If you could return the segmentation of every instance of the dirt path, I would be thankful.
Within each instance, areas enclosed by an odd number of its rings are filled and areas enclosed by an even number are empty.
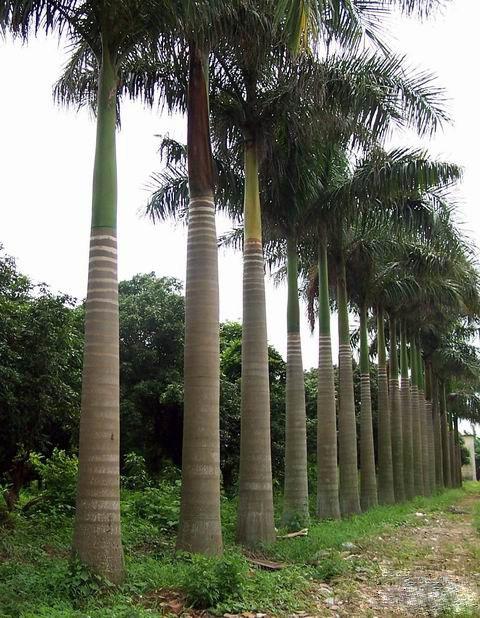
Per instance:
[[[325,586],[319,586],[315,594],[318,601],[316,616],[350,617],[354,618],[373,617],[385,618],[397,616],[410,617],[430,616],[439,617],[460,616],[464,618],[480,617],[480,537],[472,525],[474,505],[478,497],[468,496],[460,502],[441,513],[417,514],[414,525],[399,527],[396,531],[374,538],[350,548],[344,557],[355,561],[361,556],[363,567],[356,568],[346,577],[342,577]]]

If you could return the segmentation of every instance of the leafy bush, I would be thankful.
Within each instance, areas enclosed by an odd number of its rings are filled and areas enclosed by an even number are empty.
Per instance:
[[[126,454],[124,464],[125,473],[122,477],[122,484],[125,488],[133,490],[142,490],[150,486],[151,482],[147,472],[145,458],[141,455],[131,451],[130,453]]]
[[[78,560],[72,560],[70,564],[69,576],[66,581],[70,598],[78,603],[85,601],[91,597],[100,593],[106,589],[112,588],[115,586],[104,578],[92,572]]]
[[[161,482],[157,488],[149,487],[134,497],[132,504],[133,515],[145,520],[155,525],[161,530],[167,532],[175,530],[178,525],[180,509],[180,481],[173,483]]]
[[[31,453],[28,460],[40,478],[41,488],[40,496],[32,501],[30,510],[62,513],[66,514],[72,512],[75,506],[76,485],[78,474],[78,460],[76,456],[68,456],[65,451],[55,448],[50,458],[46,458],[38,453]]]
[[[194,607],[203,608],[214,607],[226,602],[241,600],[247,579],[248,569],[248,564],[241,554],[230,553],[220,558],[216,558],[197,555],[192,556],[192,567],[188,572],[183,585],[189,603]]]

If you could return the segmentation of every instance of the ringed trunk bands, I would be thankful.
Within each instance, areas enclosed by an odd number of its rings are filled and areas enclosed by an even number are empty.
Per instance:
[[[242,374],[241,397],[241,432],[238,517],[237,522],[237,541],[248,546],[273,542],[275,538],[271,460],[269,377],[263,254],[261,238],[261,224],[256,143],[252,141],[245,144],[245,188],[244,221],[245,237],[244,250],[243,293]]]
[[[187,260],[185,294],[184,396],[181,505],[177,548],[188,552],[217,555],[222,553],[222,536],[220,516],[220,464],[219,397],[220,373],[219,362],[219,305],[218,256],[213,181],[213,174],[209,127],[208,84],[208,55],[192,43],[190,49],[188,108],[188,169],[190,198],[188,216]]]
[[[322,519],[340,519],[337,456],[337,441],[335,391],[330,326],[330,317],[327,244],[325,231],[322,227],[319,231],[319,245],[318,249],[319,265],[319,351],[317,401],[317,516]]]
[[[361,507],[364,511],[378,504],[375,465],[374,443],[372,417],[369,354],[367,320],[367,309],[365,305],[360,309],[360,353],[361,407],[360,430],[360,495]]]
[[[287,321],[287,362],[286,385],[286,420],[285,443],[285,476],[283,514],[282,519],[284,525],[295,529],[306,527],[309,522],[308,482],[307,471],[306,417],[305,402],[305,393],[299,317],[297,244],[293,235],[287,240],[287,264],[288,286]]]
[[[117,76],[105,37],[102,42],[102,57],[100,62],[97,103],[97,126],[92,195],[92,215],[87,296],[85,306],[85,339],[80,426],[79,467],[73,540],[73,552],[85,564],[97,573],[115,583],[120,583],[124,576],[124,563],[120,524],[119,405],[119,326],[116,223],[117,199],[116,149],[115,144]]]
[[[385,346],[384,327],[384,314],[382,309],[378,307],[377,314],[378,367],[378,495],[380,504],[393,504],[395,501],[393,479],[393,471],[390,415]]]
[[[350,340],[345,265],[342,259],[339,265],[339,271],[337,275],[337,294],[339,337],[339,449],[340,475],[340,488],[339,493],[341,514],[345,516],[361,512],[359,494],[357,460],[357,446],[353,378],[352,357]]]

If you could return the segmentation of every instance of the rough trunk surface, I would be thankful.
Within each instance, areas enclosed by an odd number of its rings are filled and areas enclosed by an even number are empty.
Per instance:
[[[334,376],[330,335],[323,335],[319,334],[319,357],[317,403],[317,455],[318,475],[317,498],[317,516],[322,519],[338,519],[340,515],[337,458],[337,433]]]
[[[404,462],[403,443],[403,429],[402,410],[400,400],[399,382],[397,377],[390,378],[390,398],[391,420],[392,455],[393,469],[394,488],[395,502],[401,502],[405,500]]]
[[[423,495],[424,491],[423,476],[422,438],[422,423],[420,414],[419,397],[418,387],[414,384],[412,387],[411,397],[412,403],[412,421],[413,445],[414,484],[415,495]]]
[[[184,408],[181,511],[177,547],[185,551],[209,554],[220,554],[222,550],[222,537],[220,517],[220,463],[219,440],[219,324],[217,247],[214,205],[212,196],[200,198],[191,198],[189,206],[185,311],[184,388]]]
[[[319,229],[318,257],[319,261],[319,351],[317,401],[317,517],[324,519],[340,519],[337,455],[337,437],[335,391],[331,341],[327,243],[325,229]]]
[[[385,351],[384,326],[383,312],[379,308],[377,319],[378,361],[378,498],[380,504],[392,504],[395,502],[393,478],[393,469],[390,414],[387,370],[386,366]]]
[[[421,426],[422,436],[422,464],[424,488],[424,495],[431,496],[433,489],[430,483],[431,478],[430,467],[431,467],[430,442],[429,434],[430,426],[427,417],[428,413],[424,390],[419,390],[419,408],[422,427]]]
[[[444,488],[443,469],[443,462],[442,439],[440,413],[440,408],[438,396],[438,386],[436,385],[434,389],[434,394],[432,414],[433,418],[434,443],[435,455],[435,484],[437,488]]]
[[[306,429],[305,394],[300,332],[289,332],[287,342],[286,408],[285,472],[284,504],[283,509],[283,523],[289,527],[299,529],[308,525],[309,514],[307,464]]]
[[[340,504],[342,517],[361,512],[360,505],[357,460],[357,444],[352,359],[351,347],[349,341],[349,327],[345,267],[342,262],[337,279],[337,297],[339,320],[339,444],[340,480],[339,492]]]
[[[190,50],[189,94],[188,101],[188,168],[190,197],[188,217],[187,263],[185,293],[184,399],[181,506],[177,548],[189,552],[216,555],[222,553],[222,536],[220,516],[220,447],[219,424],[219,306],[218,257],[208,109],[208,56],[192,44]]]
[[[375,464],[374,445],[371,402],[371,396],[370,373],[365,374],[361,373],[361,400],[360,455],[361,507],[364,511],[378,504]]]
[[[401,397],[403,434],[404,438],[403,443],[404,465],[404,478],[405,494],[407,499],[411,499],[415,496],[414,475],[413,448],[412,416],[411,397],[411,389],[409,377],[402,377],[401,382]]]
[[[85,317],[85,339],[80,427],[79,467],[73,547],[80,560],[94,570],[115,583],[123,579],[123,555],[120,526],[119,405],[119,329],[116,231],[111,228],[96,228],[91,231],[88,283]]]

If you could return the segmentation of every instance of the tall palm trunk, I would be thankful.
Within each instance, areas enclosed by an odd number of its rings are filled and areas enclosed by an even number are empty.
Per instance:
[[[393,469],[394,493],[396,503],[405,501],[404,471],[403,466],[403,430],[402,411],[400,403],[400,396],[398,376],[397,323],[395,317],[390,317],[390,406],[391,428],[392,457]]]
[[[432,391],[433,399],[433,408],[432,412],[433,418],[434,438],[435,460],[435,484],[437,489],[443,488],[444,484],[443,473],[443,462],[442,439],[440,413],[439,388],[438,378],[432,374],[432,383],[433,387]]]
[[[412,422],[413,444],[414,485],[415,495],[423,495],[424,491],[423,478],[422,436],[421,429],[422,425],[420,413],[419,398],[419,390],[418,386],[419,380],[419,375],[418,358],[416,344],[412,338],[411,344],[412,384],[411,398],[412,402]]]
[[[401,395],[402,417],[403,443],[404,471],[404,478],[405,494],[407,499],[413,498],[415,494],[414,481],[413,448],[412,418],[411,393],[408,366],[408,357],[405,326],[402,323],[401,328]]]
[[[450,454],[449,435],[447,415],[446,404],[446,387],[445,382],[442,381],[440,387],[440,408],[441,430],[442,437],[443,469],[443,473],[444,483],[446,487],[451,487],[452,485],[450,462]]]
[[[455,487],[457,483],[456,478],[456,467],[455,444],[455,440],[452,415],[451,413],[449,416],[449,436],[450,458],[450,470],[451,486]]]
[[[266,313],[261,218],[258,175],[258,157],[256,140],[249,136],[245,144],[244,248],[242,362],[241,423],[241,433],[238,516],[237,521],[237,541],[249,546],[272,542],[275,538],[273,510],[270,427],[270,405]]]
[[[339,491],[340,509],[343,516],[360,513],[360,506],[358,480],[356,425],[354,397],[352,358],[350,342],[345,263],[341,256],[337,274],[337,292],[339,343],[339,447],[340,481]]]
[[[288,290],[287,313],[287,363],[286,386],[286,424],[285,447],[285,483],[284,490],[283,523],[288,526],[298,526],[303,527],[308,525],[309,519],[306,431],[305,391],[300,330],[300,316],[298,292],[298,268],[297,245],[295,235],[291,234],[287,241],[287,274]]]
[[[375,464],[374,443],[372,419],[371,394],[369,355],[367,319],[368,320],[366,304],[360,307],[360,363],[361,385],[361,408],[360,431],[360,493],[361,507],[364,511],[378,504]]]
[[[454,434],[455,460],[455,486],[460,487],[462,483],[461,474],[461,459],[460,442],[458,422],[458,417],[454,416],[453,422],[454,426]]]
[[[116,98],[118,78],[106,40],[104,40],[99,70],[96,144],[92,196],[92,214],[88,282],[85,317],[85,345],[83,371],[80,428],[79,465],[73,544],[74,551],[81,561],[98,573],[115,583],[120,583],[124,575],[124,564],[120,524],[119,454],[119,328],[116,221],[117,207],[116,132]]]
[[[388,385],[385,345],[384,324],[384,314],[383,310],[380,306],[377,310],[377,332],[378,354],[378,496],[380,504],[391,504],[395,502],[393,478],[392,448]]]
[[[425,385],[426,429],[428,448],[428,468],[427,468],[429,488],[430,495],[434,494],[436,487],[436,474],[435,451],[434,435],[433,414],[433,390],[431,366],[429,361],[425,366]]]
[[[336,413],[334,376],[331,344],[327,241],[325,231],[322,227],[319,231],[318,253],[319,265],[319,355],[317,401],[317,517],[324,519],[338,519],[340,515],[338,479]]]
[[[185,551],[219,555],[222,551],[222,537],[220,517],[220,455],[219,432],[219,298],[217,241],[215,219],[213,170],[209,129],[208,88],[208,55],[191,42],[190,58],[188,104],[188,168],[190,199],[189,203],[185,308],[184,391],[184,417],[182,463],[182,485],[180,519],[177,547]]]
[[[425,382],[424,365],[420,347],[420,343],[417,348],[419,373],[419,408],[421,428],[422,448],[421,446],[422,462],[422,471],[424,491],[424,495],[430,496],[432,492],[430,485],[429,460],[429,442],[428,433],[427,412],[425,392]]]

